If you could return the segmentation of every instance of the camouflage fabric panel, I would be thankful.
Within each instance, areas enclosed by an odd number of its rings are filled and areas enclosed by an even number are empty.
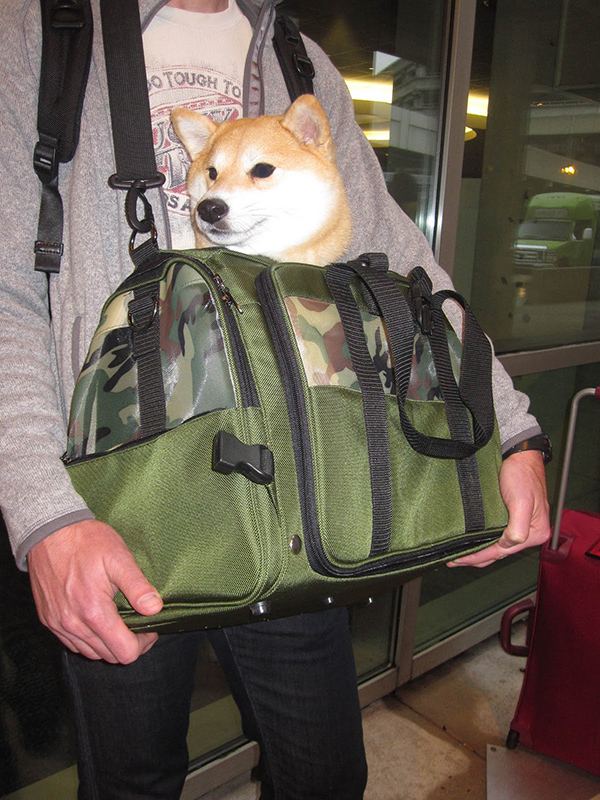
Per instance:
[[[205,280],[191,266],[177,262],[168,271],[160,286],[159,308],[162,370],[166,405],[167,429],[173,428],[185,420],[212,410],[235,407],[235,392],[218,313]],[[132,355],[132,335],[128,323],[128,304],[133,298],[133,292],[114,297],[105,307],[76,384],[71,406],[66,457],[70,459],[109,451],[141,438],[137,380],[137,366]]]
[[[285,302],[305,371],[307,381],[310,386],[327,385],[340,386],[359,390],[359,383],[351,361],[341,321],[335,304],[302,297],[286,297]],[[427,337],[416,334],[411,374],[407,397],[416,400],[433,400],[441,397],[436,371]],[[362,309],[361,313],[369,351],[379,372],[385,393],[395,393],[395,383],[386,333],[380,318]],[[448,337],[453,368],[456,376],[460,373],[461,343],[450,330]]]

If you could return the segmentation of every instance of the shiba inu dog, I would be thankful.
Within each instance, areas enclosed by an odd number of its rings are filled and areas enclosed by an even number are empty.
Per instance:
[[[218,124],[202,114],[183,108],[174,108],[171,117],[176,132],[193,161],[186,178],[197,247],[221,246],[247,253],[267,256],[280,261],[293,261],[325,265],[339,258],[349,244],[351,232],[350,211],[342,182],[337,169],[333,144],[326,116],[318,101],[310,94],[298,98],[283,115],[239,119]]]

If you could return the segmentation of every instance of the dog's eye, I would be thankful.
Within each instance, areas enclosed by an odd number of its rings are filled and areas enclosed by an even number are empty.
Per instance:
[[[265,163],[258,163],[252,168],[251,173],[252,178],[258,178],[263,179],[268,177],[274,173],[275,169],[273,165]]]
[[[215,181],[217,179],[218,173],[216,169],[216,168],[211,166],[207,169],[209,178],[211,181]]]

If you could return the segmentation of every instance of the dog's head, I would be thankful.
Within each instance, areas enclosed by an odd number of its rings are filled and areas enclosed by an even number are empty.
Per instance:
[[[345,251],[350,238],[350,216],[346,197],[336,163],[334,149],[326,116],[317,100],[309,94],[297,99],[284,115],[234,120],[218,124],[202,114],[182,108],[173,109],[171,117],[177,134],[189,153],[192,163],[188,173],[187,186],[191,202],[191,215],[198,246],[222,246],[248,253],[264,255],[280,260],[293,260],[324,264],[336,259]]]

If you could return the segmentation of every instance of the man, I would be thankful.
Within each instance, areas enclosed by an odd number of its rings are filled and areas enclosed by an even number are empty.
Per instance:
[[[140,614],[155,615],[163,604],[116,531],[95,519],[72,487],[60,459],[65,443],[65,419],[75,378],[97,321],[102,302],[130,271],[121,195],[105,184],[114,168],[97,0],[92,0],[96,33],[78,150],[74,161],[60,172],[65,210],[65,249],[60,275],[52,278],[50,293],[52,323],[50,327],[45,277],[33,272],[31,250],[36,234],[40,191],[30,163],[36,136],[35,117],[40,51],[39,8],[32,0],[2,0],[0,7],[4,88],[0,104],[5,143],[1,166],[4,187],[20,187],[18,211],[2,203],[2,319],[0,345],[5,380],[0,384],[0,500],[19,567],[28,568],[40,618],[66,646],[65,665],[75,703],[79,742],[80,798],[178,798],[187,765],[185,737],[199,634],[166,636],[128,631],[112,600],[119,589]],[[366,772],[353,664],[346,614],[341,610],[209,633],[242,713],[245,732],[261,744],[262,798],[307,799],[319,797],[353,799],[363,797]],[[306,42],[316,68],[315,91],[328,116],[356,224],[349,256],[370,250],[386,251],[394,268],[406,274],[417,263],[425,267],[438,288],[451,286],[448,277],[435,263],[425,239],[388,196],[376,157],[354,122],[352,104],[339,74],[316,45]],[[507,457],[501,470],[501,488],[511,519],[499,542],[455,564],[483,566],[520,549],[541,543],[549,534],[543,463],[540,451],[521,451]],[[274,9],[272,0],[239,0],[245,20],[235,19],[237,34],[248,43],[241,74],[224,75],[233,99],[235,86],[243,86],[243,114],[281,113],[290,101],[271,44]],[[540,432],[536,420],[527,413],[527,399],[514,391],[508,375],[495,363],[494,396],[505,451]],[[152,77],[170,72],[151,44],[164,0],[140,0],[152,102]],[[168,8],[194,16],[204,31],[230,9],[226,0],[170,0]],[[147,193],[155,211],[161,246],[170,247],[176,201],[166,203],[158,189]],[[228,28],[224,26],[214,49],[228,54]],[[180,42],[173,36],[167,48],[178,58]],[[210,63],[198,63],[199,69],[215,69]]]

